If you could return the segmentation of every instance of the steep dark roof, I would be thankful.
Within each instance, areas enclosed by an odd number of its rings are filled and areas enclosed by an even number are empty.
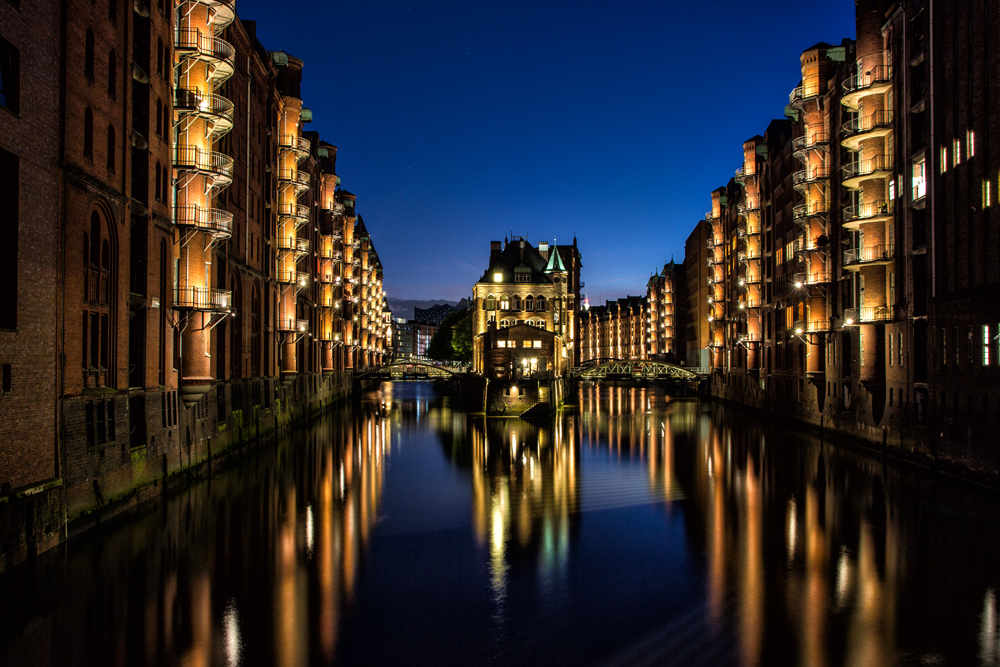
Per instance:
[[[358,215],[357,222],[354,232],[356,237],[371,237],[365,225],[362,217]]]
[[[492,274],[498,269],[503,272],[503,283],[513,283],[515,269],[523,265],[531,270],[531,283],[539,283],[548,284],[553,281],[545,274],[546,266],[546,261],[535,248],[529,242],[525,241],[522,249],[520,240],[506,244],[495,263],[490,265],[479,280],[480,283],[494,283]]]

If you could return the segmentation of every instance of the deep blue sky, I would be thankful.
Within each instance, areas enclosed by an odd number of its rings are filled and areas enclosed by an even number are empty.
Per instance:
[[[237,0],[239,16],[258,22],[258,35],[267,50],[285,50],[305,61],[302,95],[316,120],[308,127],[338,147],[338,171],[344,187],[353,192],[384,266],[386,288],[390,299],[461,299],[486,269],[490,241],[511,234],[568,244],[576,234],[583,258],[583,279],[591,302],[644,292],[648,276],[672,256],[681,262],[688,234],[710,205],[710,192],[728,181],[740,163],[742,141],[765,130],[770,118],[782,116],[788,93],[799,81],[799,54],[814,43],[854,37],[854,3],[850,0],[691,1],[539,2],[470,0],[430,2]]]

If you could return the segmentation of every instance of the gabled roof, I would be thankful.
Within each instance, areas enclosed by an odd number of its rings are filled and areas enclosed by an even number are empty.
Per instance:
[[[566,270],[559,253],[557,247],[553,245],[550,251],[548,262],[545,268],[545,273],[549,273],[558,271],[565,272]]]
[[[494,283],[493,274],[498,271],[503,273],[503,283],[513,283],[515,270],[520,273],[530,269],[531,277],[530,283],[551,284],[551,278],[545,274],[546,268],[546,262],[535,247],[525,241],[522,249],[520,241],[514,241],[506,244],[496,261],[491,263],[478,281],[480,283]]]

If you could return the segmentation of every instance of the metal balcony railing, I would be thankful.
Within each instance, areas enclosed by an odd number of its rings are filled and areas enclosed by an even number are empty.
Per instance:
[[[277,244],[279,250],[289,252],[294,252],[297,254],[304,254],[308,253],[309,245],[309,241],[307,238],[295,237],[278,237]]]
[[[186,205],[175,207],[174,223],[180,227],[188,227],[211,233],[220,238],[227,238],[231,236],[233,214],[225,210],[201,207],[197,205]]]
[[[863,179],[870,176],[877,176],[881,172],[890,172],[893,168],[893,155],[882,154],[854,162],[843,167],[843,180],[845,184],[849,186],[848,182],[854,179]]]
[[[845,80],[842,85],[845,94],[862,92],[868,89],[882,85],[890,84],[892,76],[892,69],[891,65],[879,65],[854,75]]]
[[[227,312],[231,310],[231,291],[222,289],[198,287],[179,287],[174,289],[174,307],[180,309],[186,309],[215,312]]]
[[[803,285],[817,285],[831,282],[831,275],[829,271],[825,270],[800,272],[793,275],[793,281],[796,286]]]
[[[893,119],[893,115],[891,110],[878,110],[871,114],[864,116],[859,116],[849,120],[842,125],[842,134],[845,139],[852,136],[865,134],[873,131],[892,127]]]
[[[892,309],[885,304],[880,306],[869,306],[858,308],[859,322],[873,322],[890,321],[892,318]]]
[[[309,220],[309,207],[304,205],[300,205],[293,203],[287,203],[281,205],[278,212],[280,217],[287,218],[295,218],[297,222],[300,219],[303,223]]]
[[[795,334],[816,333],[823,333],[831,330],[831,326],[828,320],[796,320],[790,332]]]
[[[279,149],[293,152],[302,157],[307,156],[310,152],[311,148],[311,144],[308,138],[295,135],[288,134],[286,135],[279,135],[278,140]]]
[[[816,216],[826,216],[829,212],[829,205],[825,202],[815,202],[817,203],[800,204],[793,207],[793,220],[797,221],[804,221]]]
[[[302,188],[309,188],[310,175],[306,172],[295,169],[280,169],[278,175],[279,181],[288,184],[293,184]]]
[[[863,204],[847,207],[844,210],[844,222],[863,222],[868,220],[891,216],[894,214],[894,200],[886,200],[882,199]]]
[[[202,59],[214,61],[215,66],[224,66],[232,73],[235,51],[234,47],[226,41],[214,36],[203,34],[198,29],[177,29],[175,33],[175,49],[180,52],[182,57],[189,57],[194,56]]]
[[[886,263],[892,260],[894,255],[894,244],[879,244],[856,249],[844,250],[844,265],[846,266],[877,262],[882,263]]]
[[[307,273],[295,271],[296,270],[280,270],[276,272],[276,278],[279,283],[288,284],[297,284],[301,287],[307,286],[309,278]]]
[[[235,18],[235,0],[197,0],[198,3],[210,9],[212,18],[211,22],[213,29],[216,34],[220,34]]]
[[[796,137],[792,140],[793,155],[797,156],[805,151],[822,147],[829,143],[825,132],[814,132],[807,135]]]
[[[789,105],[793,107],[797,107],[803,102],[821,94],[820,85],[811,83],[807,85],[801,85],[793,89],[789,95]]]
[[[279,331],[288,332],[294,332],[305,333],[309,331],[309,320],[283,317],[278,319],[277,326]]]
[[[793,187],[821,181],[829,178],[829,170],[825,167],[814,167],[816,168],[799,170],[793,174]]]
[[[226,97],[214,94],[204,93],[197,89],[175,88],[174,93],[174,109],[183,114],[194,114],[211,118],[217,121],[222,121],[227,124],[227,129],[231,128],[234,115],[234,103]]]
[[[211,176],[227,183],[232,182],[233,158],[229,156],[219,152],[202,149],[196,146],[177,145],[174,152],[174,164],[179,170],[194,172]]]

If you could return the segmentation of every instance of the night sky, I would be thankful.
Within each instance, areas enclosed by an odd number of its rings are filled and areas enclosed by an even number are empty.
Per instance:
[[[854,35],[854,1],[816,0],[741,2],[588,2],[384,1],[326,2],[237,0],[239,16],[258,23],[258,36],[268,50],[284,50],[304,61],[302,97],[316,119],[308,127],[339,148],[337,169],[344,187],[354,193],[385,269],[385,285],[390,299],[461,299],[486,269],[490,241],[512,234],[569,244],[576,235],[583,259],[583,277],[591,303],[644,292],[647,278],[673,256],[680,263],[688,234],[710,205],[710,191],[727,183],[740,163],[743,141],[764,131],[770,119],[782,115],[790,90],[798,84],[800,52],[822,40],[834,44]]]

